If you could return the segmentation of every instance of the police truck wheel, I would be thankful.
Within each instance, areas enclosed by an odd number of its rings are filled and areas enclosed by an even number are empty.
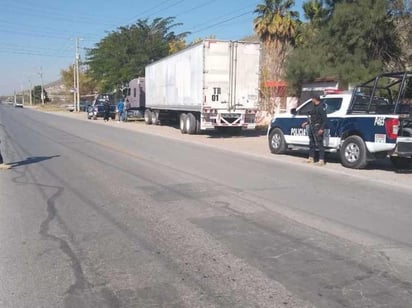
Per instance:
[[[144,118],[145,124],[149,125],[152,124],[152,114],[150,110],[148,109],[146,109],[144,114]]]
[[[186,132],[191,135],[196,133],[196,120],[195,116],[191,113],[188,113],[186,119]]]
[[[412,167],[412,158],[403,157],[391,156],[390,159],[395,168],[400,169],[411,169]]]
[[[355,135],[349,137],[345,139],[340,150],[340,156],[342,165],[349,168],[360,169],[365,168],[367,164],[367,151],[366,146],[364,142],[361,137]]]
[[[183,114],[180,114],[179,120],[179,124],[180,128],[182,134],[186,134],[187,133],[186,126],[186,121],[187,115],[185,113],[181,113]]]
[[[287,148],[283,133],[280,128],[276,128],[274,129],[273,129],[269,136],[269,143],[270,151],[275,154],[281,154],[285,153]]]

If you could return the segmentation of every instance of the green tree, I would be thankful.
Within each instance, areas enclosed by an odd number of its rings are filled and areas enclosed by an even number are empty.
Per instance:
[[[87,73],[80,70],[79,73],[80,95],[84,95],[91,94],[95,93],[97,86],[97,84]],[[70,89],[74,87],[74,77],[73,79],[74,69],[72,65],[65,70],[61,70],[61,76],[64,84],[67,89]]]
[[[260,109],[266,113],[273,114],[278,106],[275,97],[284,97],[285,95],[283,85],[269,87],[265,81],[280,81],[283,76],[284,62],[287,54],[294,46],[296,37],[298,33],[299,16],[297,12],[292,10],[294,4],[294,0],[264,0],[262,4],[258,4],[254,12],[258,15],[254,20],[254,30],[262,42],[261,82],[261,90]],[[279,105],[285,105],[286,101],[284,98]]]
[[[33,103],[35,104],[40,103],[42,102],[41,95],[42,86],[40,85],[36,85],[33,89],[32,93]],[[44,101],[45,103],[50,102],[50,100],[48,96],[47,92],[43,87],[43,93]]]
[[[98,43],[96,44],[95,48],[89,50],[87,54],[87,63],[89,66],[89,74],[94,80],[98,82],[99,91],[110,92],[121,88],[123,84],[134,78],[144,75],[145,66],[149,63],[164,57],[173,52],[180,50],[183,46],[184,39],[188,32],[177,34],[171,29],[181,24],[174,22],[174,17],[167,18],[155,18],[151,23],[147,19],[139,20],[134,24],[130,26],[119,27],[117,30],[110,33]]]
[[[303,82],[307,80],[313,80],[321,74],[322,58],[316,47],[318,33],[326,23],[331,9],[321,0],[310,0],[303,3],[302,9],[303,7],[304,16],[308,21],[304,23],[299,23],[298,32],[296,39],[297,47],[288,56],[285,62],[284,80],[286,78],[288,85],[288,94],[292,96],[300,96],[301,87]]]
[[[258,4],[254,12],[258,14],[254,21],[254,28],[255,32],[262,41],[264,50],[263,59],[263,66],[267,69],[263,72],[264,79],[275,80],[279,80],[282,75],[283,65],[287,52],[294,43],[297,32],[298,18],[299,16],[297,12],[292,10],[294,4],[294,0],[264,0],[262,4]]]
[[[203,41],[206,40],[211,39],[209,40],[214,40],[216,39],[216,35],[211,35],[201,38],[197,38],[195,39],[191,42],[190,42],[189,46],[191,46]]]
[[[400,61],[397,63],[393,63],[393,66],[398,69],[403,68],[412,69],[412,9],[412,0],[391,0],[389,5],[391,14],[394,18],[394,20],[396,27],[396,31],[399,35],[402,51],[402,56],[398,60]]]
[[[320,29],[326,22],[329,12],[325,7],[323,0],[310,0],[303,3],[303,7],[304,17],[308,20],[305,23],[299,22],[298,27],[296,38],[296,46],[302,47],[310,44],[313,39],[318,33]]]
[[[308,1],[303,3],[303,6],[304,16],[309,22],[309,24],[315,28],[319,28],[325,21],[326,18],[328,14],[328,10],[324,7],[324,4],[323,0],[310,0]]]
[[[393,18],[388,9],[388,0],[356,0],[354,1],[335,1],[331,15],[319,29],[315,36],[309,37],[307,42],[293,51],[288,58],[286,65],[285,77],[289,84],[293,86],[297,93],[302,82],[317,77],[334,76],[344,88],[348,84],[365,80],[390,68],[391,63],[400,57],[401,53],[399,36],[396,30]]]
[[[177,39],[169,42],[169,54],[173,54],[185,48],[186,46],[186,44],[184,40],[182,39]]]
[[[354,3],[342,3],[336,4],[333,16],[324,31],[320,34],[321,46],[325,53],[325,61],[328,65],[325,68],[324,73],[329,74],[334,73],[343,84],[364,80],[383,71],[385,71],[390,63],[401,55],[400,43],[393,19],[388,10],[388,1],[384,0],[359,0]]]

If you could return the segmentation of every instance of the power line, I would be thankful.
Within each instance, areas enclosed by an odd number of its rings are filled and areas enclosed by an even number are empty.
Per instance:
[[[218,16],[207,20],[205,20],[200,24],[193,26],[194,31],[195,30],[200,27],[204,27],[205,24],[213,23],[214,21],[219,22],[227,19],[228,18],[232,18],[230,15],[243,11],[247,9],[247,12],[243,12],[246,14],[248,11],[248,13],[252,13],[252,11],[250,7],[250,5],[243,7],[238,9],[227,12],[223,15]]]
[[[62,48],[55,49],[48,47],[34,46],[26,45],[22,45],[7,43],[2,43],[4,44],[0,44],[0,48],[4,49],[5,48],[13,48],[20,49],[18,48],[24,49],[22,48],[29,49],[34,49],[52,51],[57,51],[61,49]]]
[[[35,27],[31,24],[27,24],[19,22],[18,24],[12,24],[8,21],[2,20],[0,18],[0,24],[4,25],[3,27],[7,29],[6,31],[28,31],[24,28],[32,29]],[[39,30],[43,33],[49,34],[50,35],[67,34],[67,36],[72,37],[73,33],[68,31],[64,31],[60,30],[58,32],[54,26],[54,28],[50,27],[43,27],[36,24],[35,28]],[[34,32],[32,33],[38,33],[38,31]],[[83,33],[89,35],[88,33]]]
[[[172,7],[185,1],[186,0],[179,0],[166,7],[153,13],[147,16],[149,17],[153,16],[153,15],[168,9]]]
[[[54,35],[40,34],[35,33],[37,32],[23,31],[17,31],[0,29],[0,32],[13,34],[25,36],[36,37],[49,38],[66,40],[70,37]]]
[[[218,1],[216,0],[210,0],[205,2],[204,2],[201,4],[197,6],[195,6],[182,12],[181,13],[176,15],[177,17],[180,16],[181,16],[196,10],[209,5],[212,4],[212,3]]]
[[[48,21],[50,19],[54,19],[60,21],[64,20],[75,23],[81,22],[90,24],[93,20],[94,21],[102,25],[110,26],[114,26],[116,25],[107,22],[107,18],[100,18],[95,15],[80,14],[80,13],[76,11],[72,15],[66,14],[62,14],[62,9],[53,9],[41,7],[41,9],[31,6],[17,6],[17,8],[9,7],[6,9],[17,14],[22,15],[38,17],[46,17]],[[17,3],[12,3],[16,6]]]
[[[156,5],[144,11],[138,15],[132,18],[131,18],[129,22],[133,22],[140,17],[145,14],[151,11],[152,10],[157,8],[163,5],[163,4],[168,2],[172,0],[163,0],[163,1]]]
[[[67,21],[60,24],[64,26],[74,24],[93,23],[104,26],[119,26],[107,22],[108,19],[104,19],[94,16],[83,14],[61,14],[62,10],[51,7],[44,8],[40,12],[40,7],[33,1],[33,7],[26,4],[31,0],[25,0],[24,4],[20,3],[14,1],[10,3],[12,7],[8,6],[4,10],[14,12],[20,7],[19,14],[25,14],[37,17],[42,20],[46,20],[43,16],[47,16],[47,20],[52,20]],[[70,37],[77,36],[69,31],[53,31],[56,29],[46,25],[42,25],[41,22],[34,25],[20,23],[18,19],[13,19],[9,21],[0,20],[1,25],[0,29],[0,33],[7,33],[15,35],[33,37],[33,39],[40,38],[61,40],[68,41]],[[69,59],[73,57],[67,53],[73,49],[67,47],[65,43],[61,44],[57,43],[60,48],[46,48],[42,46],[37,47],[33,46],[10,45],[2,48],[0,53],[4,54],[27,55],[43,57],[60,58]],[[139,17],[143,17],[146,13],[149,17],[174,7],[175,16],[181,16],[211,5],[218,0],[203,1],[200,3],[193,2],[191,7],[181,5],[186,0],[158,0],[159,3],[148,8],[133,18],[133,22]],[[196,33],[228,24],[245,16],[253,12],[250,3],[248,12],[242,12],[243,8],[232,11],[233,12],[221,11],[222,16],[213,18],[208,21],[204,22],[193,27],[195,31],[191,33]],[[96,32],[87,34],[80,32],[76,34],[86,38],[89,42],[101,40],[101,35]],[[209,14],[204,14],[204,16],[214,16]],[[234,17],[229,15],[237,13]],[[103,28],[101,33],[106,32]],[[13,22],[18,22],[18,24],[13,24]],[[30,10],[31,14],[26,12]]]
[[[253,12],[247,12],[227,19],[216,23],[211,25],[205,26],[205,27],[193,32],[192,33],[192,34],[202,32],[202,31],[210,29],[215,27],[221,25],[238,18],[251,14]]]
[[[40,53],[33,52],[27,51],[12,51],[0,50],[0,53],[6,54],[23,55],[42,56],[46,57],[65,58],[72,58],[72,56],[66,55],[68,56],[52,54]]]

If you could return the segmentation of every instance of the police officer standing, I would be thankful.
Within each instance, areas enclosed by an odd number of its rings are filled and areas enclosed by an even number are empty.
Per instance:
[[[110,113],[110,104],[109,100],[106,99],[103,106],[104,112],[104,120],[105,122],[109,121]]]
[[[11,166],[6,164],[4,164],[3,158],[1,154],[1,148],[0,150],[0,170],[9,169],[11,168]],[[0,142],[1,144],[1,140]]]
[[[321,101],[319,96],[313,96],[312,99],[313,108],[309,111],[308,116],[308,121],[303,123],[302,122],[302,127],[308,129],[309,141],[309,157],[306,162],[310,163],[314,163],[316,147],[319,151],[319,158],[318,165],[325,166],[325,152],[323,142],[324,130],[327,123],[327,117],[324,104]]]

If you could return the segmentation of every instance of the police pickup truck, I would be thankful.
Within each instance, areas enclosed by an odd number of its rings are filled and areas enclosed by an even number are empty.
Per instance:
[[[325,94],[321,99],[328,116],[327,126],[324,132],[324,141],[325,151],[334,152],[339,152],[342,165],[349,168],[365,168],[368,162],[377,158],[389,157],[396,168],[412,168],[412,72],[399,72],[382,74],[356,87],[352,93]],[[305,102],[296,109],[292,109],[290,114],[280,114],[273,118],[268,129],[268,137],[270,152],[277,154],[284,154],[288,149],[308,148],[309,142],[307,130],[300,125],[307,120],[308,111],[312,108],[311,100]]]
[[[99,117],[104,117],[104,105],[106,101],[108,101],[110,105],[110,109],[109,116],[112,120],[114,120],[116,115],[116,106],[114,102],[114,98],[112,94],[100,94],[96,95],[95,99],[91,105],[87,107],[87,117],[90,121],[90,119],[96,120]]]

